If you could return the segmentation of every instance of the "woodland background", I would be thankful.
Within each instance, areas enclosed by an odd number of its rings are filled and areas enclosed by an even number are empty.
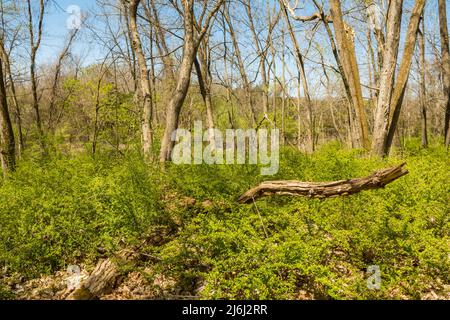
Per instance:
[[[449,184],[450,63],[447,0],[339,1],[167,0],[81,1],[82,10],[66,13],[67,1],[29,0],[14,1],[0,0],[0,154],[3,176],[0,181],[0,298],[64,299],[66,266],[78,264],[87,275],[101,259],[112,258],[123,248],[134,248],[140,258],[119,268],[125,279],[97,298],[171,298],[290,299],[449,298],[450,263]],[[272,180],[329,181],[364,176],[376,169],[406,161],[409,174],[384,188],[347,197],[323,200],[282,197],[265,198],[249,205],[236,204],[236,198],[250,187],[264,180],[257,165],[178,166],[171,164],[171,133],[178,128],[190,129],[198,119],[211,128],[279,128],[281,133],[280,171]],[[382,289],[369,291],[366,284],[370,264],[381,267]],[[144,246],[137,245],[149,237],[160,239]]]

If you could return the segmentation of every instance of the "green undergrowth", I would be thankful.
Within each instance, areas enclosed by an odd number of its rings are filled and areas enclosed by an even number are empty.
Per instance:
[[[280,156],[280,170],[275,176],[260,176],[260,167],[248,165],[169,165],[163,171],[159,165],[148,164],[137,155],[131,154],[119,157],[57,156],[45,161],[26,159],[20,161],[17,172],[0,182],[0,265],[6,274],[20,274],[28,279],[66,268],[70,264],[93,265],[104,252],[108,255],[122,247],[137,243],[152,226],[163,225],[175,226],[178,233],[165,245],[145,248],[148,254],[158,257],[158,261],[145,262],[156,272],[178,280],[181,284],[202,283],[199,298],[258,299],[344,299],[419,298],[430,292],[444,293],[450,283],[449,160],[447,150],[438,146],[420,150],[416,141],[409,141],[402,152],[383,160],[369,157],[360,150],[345,150],[336,144],[326,145],[311,156],[290,148],[283,149]],[[237,197],[252,186],[264,180],[291,179],[306,181],[326,181],[365,176],[378,169],[403,162],[407,162],[409,174],[381,189],[366,191],[352,196],[321,200],[286,197],[267,197],[247,205],[236,204]],[[177,205],[170,207],[165,199],[169,196],[196,198],[196,204],[192,206]],[[373,275],[366,270],[371,265],[380,269],[381,283],[379,289],[369,289],[367,285]],[[0,281],[0,298],[9,294]],[[201,203],[208,200],[213,204],[205,208]]]

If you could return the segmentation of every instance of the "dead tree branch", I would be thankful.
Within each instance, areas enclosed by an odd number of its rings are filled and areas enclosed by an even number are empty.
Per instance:
[[[292,180],[270,181],[263,182],[257,186],[250,189],[238,198],[238,203],[250,203],[255,199],[266,196],[281,195],[300,196],[312,198],[325,198],[348,195],[371,189],[381,188],[399,178],[407,174],[409,171],[403,168],[406,163],[392,167],[376,171],[367,177],[329,182],[304,182]]]

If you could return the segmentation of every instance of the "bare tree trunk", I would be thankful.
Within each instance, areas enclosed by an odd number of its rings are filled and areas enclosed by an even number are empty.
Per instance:
[[[246,97],[246,103],[252,115],[251,119],[252,125],[256,125],[257,119],[256,110],[254,106],[253,99],[250,88],[250,83],[248,79],[239,46],[234,30],[229,13],[228,6],[225,10],[225,17],[229,28],[229,32],[232,39],[235,54],[237,59],[239,70],[243,83],[245,93]]]
[[[3,42],[0,38],[0,59],[4,59],[5,70],[8,76],[14,108],[17,127],[18,139],[18,146],[17,155],[19,158],[25,147],[23,136],[22,121],[20,106],[18,102],[15,85],[11,69],[11,66],[8,54],[7,53]]]
[[[353,132],[352,117],[351,110],[356,108],[353,101],[352,95],[352,91],[350,88],[350,84],[344,68],[343,61],[339,54],[334,35],[329,25],[331,21],[330,17],[325,15],[323,8],[318,2],[317,0],[313,0],[313,2],[318,11],[318,13],[312,16],[317,16],[323,23],[326,30],[327,35],[331,45],[332,52],[339,70],[339,74],[343,82],[344,87],[348,103],[347,107],[348,141],[353,148],[355,145],[355,138]]]
[[[382,156],[389,154],[399,117],[408,79],[414,51],[416,43],[420,20],[422,15],[425,4],[425,0],[416,0],[410,19],[406,35],[407,35],[403,52],[403,55],[394,89],[390,106],[390,123],[385,145],[384,144]]]
[[[149,37],[150,67],[150,76],[149,74],[150,79],[151,97],[153,116],[152,116],[154,123],[154,125],[158,126],[159,124],[159,118],[157,101],[156,92],[156,84],[155,65],[154,48],[153,44],[155,34],[154,29],[152,25],[150,25],[149,30]]]
[[[3,68],[3,61],[0,56],[0,158],[4,175],[6,175],[10,172],[15,170],[15,145],[14,134],[10,118],[7,101],[6,90],[4,81]]]
[[[281,112],[281,144],[284,145],[285,143],[285,121],[286,103],[288,91],[286,87],[286,56],[284,48],[285,48],[285,31],[283,27],[281,41],[282,41],[281,45],[282,51],[281,59],[282,65],[282,88],[283,90]]]
[[[198,54],[199,58],[194,60],[194,64],[196,71],[198,79],[200,91],[203,101],[205,105],[206,111],[207,124],[209,129],[214,129],[214,122],[212,109],[211,88],[211,77],[209,67],[209,60],[207,57],[208,53],[208,45],[209,37],[205,37],[203,43],[198,50]],[[212,147],[214,149],[215,143],[214,131],[210,130],[209,135],[209,140]]]
[[[43,27],[43,20],[45,12],[45,7],[44,0],[40,0],[39,20],[38,23],[37,38],[35,41],[35,35],[33,25],[33,18],[31,0],[27,0],[28,16],[28,20],[29,26],[28,26],[30,41],[31,52],[30,53],[30,68],[31,84],[33,103],[32,101],[32,106],[35,113],[35,118],[36,124],[39,143],[42,151],[45,156],[47,153],[44,135],[40,113],[39,106],[39,99],[37,91],[38,88],[36,72],[36,55],[41,43]]]
[[[236,129],[235,117],[234,116],[234,108],[231,95],[231,85],[232,81],[229,75],[228,70],[228,66],[227,59],[228,51],[226,25],[226,21],[225,16],[226,15],[222,14],[221,24],[223,32],[223,44],[224,48],[223,52],[224,74],[224,85],[226,88],[226,102],[230,107],[228,111],[227,110],[229,123],[232,129]],[[233,65],[233,60],[231,60],[231,65]],[[232,55],[230,59],[233,59]]]
[[[143,109],[141,122],[142,146],[143,152],[145,157],[150,158],[151,154],[153,138],[153,130],[152,126],[153,118],[151,87],[146,60],[142,47],[142,43],[139,35],[137,23],[137,10],[141,0],[131,0],[129,3],[129,10],[124,11],[129,13],[132,42],[132,47],[134,52],[137,57],[139,67],[140,83],[140,87],[143,98]],[[123,3],[125,10],[127,5],[125,1]]]
[[[266,114],[268,113],[269,97],[268,95],[269,85],[267,80],[266,63],[267,58],[266,51],[262,49],[260,43],[256,29],[254,25],[253,15],[251,9],[252,3],[248,0],[245,4],[247,14],[249,21],[249,25],[252,35],[253,39],[260,61],[260,68],[261,78],[263,89],[262,97],[263,103],[263,113]],[[269,26],[268,38],[270,37],[272,32],[272,26]]]
[[[360,136],[363,147],[369,151],[370,148],[368,125],[365,113],[359,74],[356,57],[355,50],[353,43],[352,35],[353,31],[344,23],[342,15],[341,5],[339,0],[330,0],[330,9],[337,42],[341,58],[343,61],[344,70],[347,75],[353,102],[355,108],[357,119],[360,129]]]
[[[383,59],[383,65],[380,76],[379,94],[376,107],[373,133],[372,152],[377,155],[383,156],[389,122],[390,105],[394,82],[395,71],[400,37],[400,25],[401,21],[403,0],[389,2],[390,4],[387,16],[387,33]]]
[[[425,48],[425,33],[424,14],[422,17],[422,30],[419,31],[419,37],[418,41],[419,45],[420,75],[420,99],[421,117],[422,127],[421,125],[422,133],[421,135],[422,139],[421,144],[425,149],[428,145],[427,122],[427,107],[426,80],[426,71]]]
[[[189,88],[192,68],[196,57],[199,45],[208,30],[211,20],[215,14],[223,4],[223,0],[216,1],[214,7],[210,10],[208,15],[203,21],[203,26],[199,26],[199,23],[195,20],[194,9],[194,0],[183,0],[183,7],[184,11],[183,15],[184,31],[183,56],[178,76],[176,88],[173,93],[172,98],[169,103],[166,119],[166,125],[163,137],[161,142],[160,161],[163,162],[171,160],[171,155],[174,144],[172,140],[172,134],[178,127],[179,118],[182,106],[187,94]],[[203,12],[206,12],[207,3],[204,3]],[[199,30],[197,35],[194,29],[194,24],[196,30]]]
[[[204,85],[204,94],[205,92],[204,100],[206,109],[207,117],[207,124],[210,129],[214,128],[214,124],[213,109],[211,92],[212,82],[211,72],[210,67],[211,61],[209,43],[209,34],[205,35],[204,39],[201,44],[198,51],[198,55],[200,64],[200,68],[203,81]]]
[[[439,0],[439,12],[440,34],[442,61],[443,92],[445,112],[444,123],[444,131],[445,145],[447,148],[450,144],[450,60],[449,37],[447,25],[446,8],[446,0]]]
[[[161,58],[162,63],[164,68],[162,84],[162,93],[164,104],[168,104],[171,98],[171,94],[175,86],[176,81],[175,78],[176,78],[174,70],[173,61],[172,55],[169,49],[166,41],[165,32],[164,28],[161,25],[157,8],[154,0],[150,0],[148,7],[144,2],[143,5],[144,11],[147,17],[151,22],[154,27],[155,33],[155,41],[158,53]]]
[[[171,153],[173,148],[172,133],[177,129],[178,125],[179,117],[183,103],[187,94],[190,83],[191,73],[192,67],[197,49],[194,42],[193,33],[193,12],[190,10],[185,10],[185,30],[187,31],[185,34],[183,52],[183,57],[175,90],[174,90],[172,98],[169,103],[166,119],[166,125],[160,151],[160,161],[162,162],[171,160]]]
[[[287,10],[283,3],[281,3],[283,6],[283,12],[292,43],[293,43],[295,52],[295,57],[299,74],[299,81],[301,83],[306,101],[307,109],[308,111],[307,116],[309,127],[308,135],[309,145],[308,147],[310,152],[314,152],[315,148],[314,125],[314,117],[312,103],[310,95],[309,88],[305,71],[303,55],[301,53],[300,48],[294,33],[289,17]],[[300,124],[299,129],[300,131]],[[300,96],[300,90],[299,93]]]
[[[69,39],[66,45],[61,53],[58,58],[58,61],[56,65],[55,72],[52,84],[50,96],[49,109],[48,128],[51,133],[54,133],[55,127],[54,118],[56,111],[55,109],[57,92],[59,79],[60,79],[62,64],[69,51],[71,45],[79,29],[75,29],[75,31],[70,34]]]
[[[368,2],[367,10],[367,14],[373,30],[377,44],[377,56],[378,64],[377,68],[373,63],[374,69],[375,79],[378,86],[379,74],[382,68],[383,62],[383,56],[385,44],[385,37],[383,31],[382,22],[378,15],[382,12],[376,12],[377,4],[372,0]],[[372,51],[371,45],[368,49]],[[369,34],[370,36],[370,31]]]

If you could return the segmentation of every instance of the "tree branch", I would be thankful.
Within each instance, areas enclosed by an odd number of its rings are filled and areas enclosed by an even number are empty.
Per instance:
[[[292,180],[270,181],[263,182],[257,186],[250,189],[238,198],[238,203],[250,203],[255,199],[266,196],[281,195],[302,196],[312,198],[324,198],[348,195],[371,189],[381,188],[399,178],[409,173],[403,168],[406,163],[392,167],[376,171],[367,177],[329,182],[304,182]]]

